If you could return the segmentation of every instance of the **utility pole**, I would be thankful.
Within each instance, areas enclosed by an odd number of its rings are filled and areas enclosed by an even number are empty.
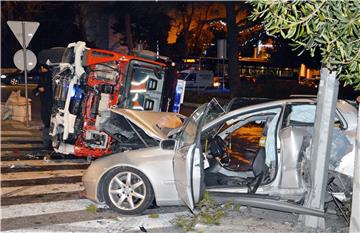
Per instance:
[[[327,191],[328,169],[331,150],[331,145],[333,132],[335,112],[338,93],[339,83],[336,77],[336,71],[330,72],[329,68],[321,68],[321,77],[317,99],[317,105],[315,119],[315,126],[314,124],[315,131],[312,140],[311,153],[310,157],[311,161],[311,168],[310,172],[311,180],[311,189],[309,193],[306,197],[304,206],[309,208],[316,209],[323,211],[324,207],[325,196]],[[319,217],[307,215],[301,215],[300,220],[308,227],[325,229],[325,220],[323,217]]]

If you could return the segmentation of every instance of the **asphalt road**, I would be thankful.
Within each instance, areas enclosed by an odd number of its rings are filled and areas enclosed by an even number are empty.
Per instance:
[[[32,119],[35,121],[39,121],[41,120],[40,115],[40,98],[36,96],[33,95],[32,90],[36,88],[37,84],[28,84],[28,96],[32,101],[31,107],[32,115]],[[12,91],[16,91],[20,90],[21,92],[21,96],[25,97],[25,85],[21,84],[13,86],[9,85],[1,84],[1,103],[5,103]]]

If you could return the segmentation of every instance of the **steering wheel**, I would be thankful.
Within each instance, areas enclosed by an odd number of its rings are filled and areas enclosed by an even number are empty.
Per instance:
[[[221,160],[226,160],[223,162],[228,163],[227,148],[227,146],[223,139],[219,136],[218,135],[210,139],[209,148],[213,157],[218,158]]]

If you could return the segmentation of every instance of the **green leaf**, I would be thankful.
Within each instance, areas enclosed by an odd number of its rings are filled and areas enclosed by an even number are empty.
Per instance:
[[[286,38],[291,38],[295,35],[296,31],[296,27],[291,27],[288,31],[287,36],[286,34]]]

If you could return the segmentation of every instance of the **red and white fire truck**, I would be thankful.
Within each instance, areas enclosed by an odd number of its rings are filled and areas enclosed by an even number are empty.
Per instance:
[[[64,154],[70,154],[81,157],[98,157],[122,150],[114,141],[112,137],[99,128],[103,112],[111,108],[123,108],[147,111],[166,111],[170,108],[169,101],[173,96],[176,79],[166,77],[168,67],[165,62],[158,62],[159,57],[146,54],[146,58],[139,56],[130,56],[106,50],[87,48],[85,42],[70,43],[64,53],[61,62],[56,69],[53,76],[54,92],[54,103],[51,121],[50,135],[52,136],[54,151]]]

